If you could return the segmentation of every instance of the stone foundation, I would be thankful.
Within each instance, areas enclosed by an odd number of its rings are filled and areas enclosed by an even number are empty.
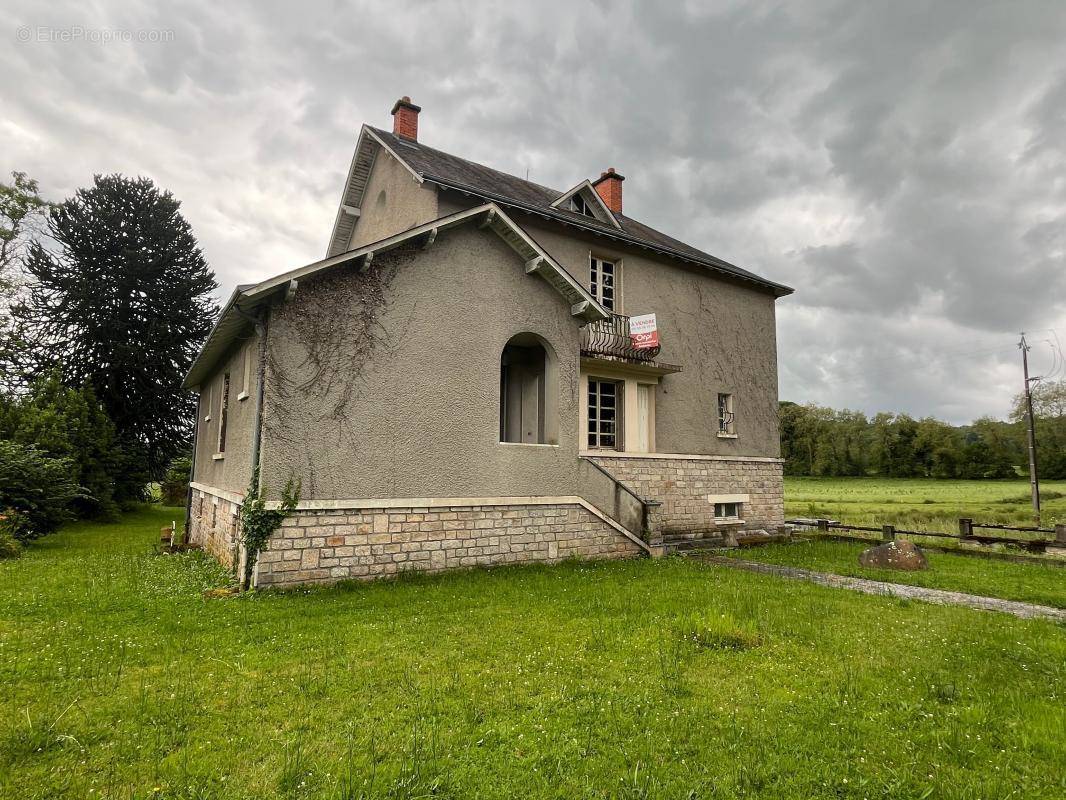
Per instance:
[[[189,542],[201,547],[230,569],[235,567],[238,549],[240,501],[228,493],[215,493],[210,489],[193,487],[192,492],[192,504],[189,529]]]
[[[648,457],[589,455],[591,459],[644,499],[660,501],[661,534],[666,535],[706,531],[715,527],[713,502],[708,496],[749,495],[742,510],[745,529],[759,528],[773,530],[784,523],[783,498],[783,465],[778,459],[750,459],[690,456]]]
[[[634,557],[645,551],[637,544],[579,502],[569,503],[548,503],[299,510],[285,520],[258,559],[256,586],[273,587],[351,579],[373,579],[406,571],[437,572],[455,568],[526,563],[550,563],[573,557],[594,559]]]

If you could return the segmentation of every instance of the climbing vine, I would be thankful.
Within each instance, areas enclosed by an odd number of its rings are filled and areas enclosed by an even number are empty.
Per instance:
[[[271,314],[271,344],[266,355],[265,407],[264,428],[268,438],[296,472],[304,477],[305,487],[312,495],[320,491],[316,469],[322,439],[330,435],[337,446],[354,453],[361,445],[352,424],[366,381],[367,368],[376,361],[388,362],[406,337],[408,327],[418,311],[417,303],[403,306],[407,314],[386,316],[390,287],[398,271],[420,251],[414,246],[397,248],[376,258],[364,272],[342,267],[301,284],[293,296]],[[317,439],[316,446],[310,446],[305,433],[312,431]]]
[[[265,496],[260,485],[259,468],[255,467],[249,487],[242,503],[241,512],[241,537],[246,550],[245,568],[242,582],[243,586],[249,587],[259,554],[282,522],[296,507],[299,501],[301,489],[300,481],[290,477],[282,493],[280,505],[277,509],[267,509]]]

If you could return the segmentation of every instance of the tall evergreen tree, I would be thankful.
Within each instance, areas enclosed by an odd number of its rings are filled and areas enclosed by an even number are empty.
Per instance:
[[[138,466],[153,479],[160,478],[168,462],[186,447],[195,411],[191,396],[181,390],[180,383],[213,322],[217,309],[211,295],[217,285],[177,200],[145,178],[133,179],[119,175],[95,176],[94,185],[50,209],[48,229],[57,246],[54,250],[32,243],[24,266],[32,281],[26,297],[13,311],[29,344],[31,374],[46,374],[58,366],[68,386],[90,385],[115,426],[119,441],[127,452],[137,453]]]

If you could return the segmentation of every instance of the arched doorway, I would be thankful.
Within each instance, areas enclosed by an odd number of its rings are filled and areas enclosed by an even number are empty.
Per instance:
[[[549,344],[535,334],[525,333],[513,336],[502,350],[500,365],[500,442],[538,444],[557,444],[557,404],[558,388],[554,355]]]

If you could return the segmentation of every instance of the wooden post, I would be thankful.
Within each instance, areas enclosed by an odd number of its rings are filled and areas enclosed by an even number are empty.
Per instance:
[[[1057,524],[1055,527],[1055,537],[1056,543],[1066,545],[1066,524]]]
[[[826,519],[818,519],[817,524],[818,530],[822,532],[828,532],[829,528],[829,521]]]
[[[965,539],[973,536],[973,520],[969,518],[959,518],[959,534],[960,538]]]
[[[891,541],[895,540],[896,536],[895,527],[892,525],[886,525],[888,524],[882,526],[882,537],[884,541]]]

